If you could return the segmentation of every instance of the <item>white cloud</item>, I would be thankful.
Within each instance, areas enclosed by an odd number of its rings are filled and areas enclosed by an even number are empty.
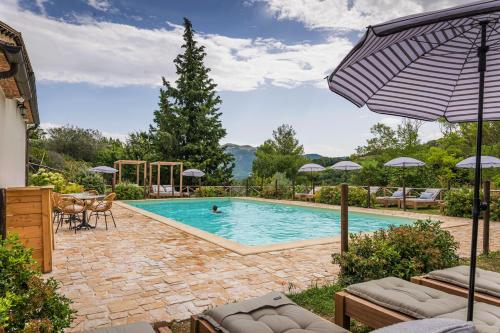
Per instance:
[[[87,0],[87,4],[97,10],[104,11],[108,11],[111,7],[111,5],[109,1],[107,0]]]
[[[301,22],[310,29],[325,29],[360,30],[370,25],[379,23],[402,16],[433,10],[441,9],[461,4],[469,3],[471,0],[407,0],[403,1],[399,0],[253,0],[265,2],[270,13],[279,19],[284,20],[293,20]]]
[[[54,19],[23,10],[18,6],[15,0],[5,0],[0,5],[0,20],[4,21],[23,33],[38,80],[75,83],[81,82],[105,86],[148,85],[153,86],[161,83],[161,76],[165,76],[167,80],[175,81],[175,69],[172,61],[180,51],[182,43],[182,27],[169,24],[168,29],[142,29],[129,25],[83,19],[75,23]],[[255,89],[262,85],[267,84],[284,87],[293,87],[303,84],[324,84],[323,79],[335,66],[353,45],[348,39],[334,36],[323,43],[315,44],[286,44],[275,39],[240,39],[211,34],[199,34],[197,38],[201,44],[205,45],[208,55],[206,63],[212,70],[211,74],[220,90],[233,91],[246,91]]]

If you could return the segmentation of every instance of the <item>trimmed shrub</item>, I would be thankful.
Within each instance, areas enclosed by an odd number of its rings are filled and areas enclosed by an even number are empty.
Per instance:
[[[496,198],[492,198],[490,206],[491,214],[491,220],[500,222],[500,197],[494,197]]]
[[[144,197],[144,188],[135,184],[124,182],[121,183],[117,184],[115,187],[115,191],[117,200],[136,200],[143,199]]]
[[[197,188],[195,192],[197,196],[202,197],[221,197],[228,196],[228,194],[226,190],[222,187],[214,186],[203,186],[198,188]]]
[[[69,183],[62,189],[61,193],[65,194],[72,193],[80,193],[84,191],[84,187],[78,184],[74,183]]]
[[[340,205],[341,191],[339,186],[333,187],[330,186],[326,187],[322,187],[315,195],[315,201],[317,202],[335,205]],[[353,187],[349,187],[348,200],[350,206],[366,207],[367,203],[367,199],[368,193],[364,188],[351,186]]]
[[[67,182],[64,176],[60,173],[47,171],[46,169],[40,168],[36,173],[29,176],[29,184],[33,186],[43,186],[54,185],[54,192],[61,192],[64,188]]]
[[[57,293],[58,282],[52,278],[45,280],[41,277],[41,273],[35,269],[36,263],[32,257],[32,250],[25,248],[16,236],[11,236],[4,240],[0,240],[0,297],[0,331],[29,333],[33,332],[62,333],[66,327],[70,327],[75,312],[70,308],[71,300],[64,296]]]
[[[102,175],[96,173],[86,172],[78,175],[76,182],[82,185],[85,191],[86,190],[94,190],[98,192],[99,193],[103,193],[105,192],[105,188],[104,181]]]
[[[397,277],[408,280],[413,276],[423,274],[433,270],[451,267],[459,263],[459,257],[457,251],[459,245],[448,231],[440,228],[441,222],[417,220],[413,225],[392,226],[387,230],[376,231],[373,235],[351,234],[348,251],[342,255],[337,253],[332,255],[334,264],[339,264],[342,268],[339,277],[339,282],[346,284],[356,283],[391,276]]]
[[[445,203],[443,213],[448,216],[467,217],[472,217],[473,191],[474,190],[466,188],[456,190],[448,191],[445,195]]]

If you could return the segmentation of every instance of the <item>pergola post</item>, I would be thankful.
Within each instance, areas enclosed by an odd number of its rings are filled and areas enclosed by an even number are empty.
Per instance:
[[[172,196],[175,192],[175,186],[173,178],[173,167],[175,166],[171,165],[170,166],[170,181],[172,192]]]
[[[122,179],[122,166],[121,162],[118,162],[119,170],[119,180],[118,182],[120,183]]]
[[[157,198],[161,197],[160,196],[160,191],[161,175],[161,166],[159,162],[157,165]]]
[[[181,193],[181,197],[182,197],[183,187],[183,164],[181,161],[180,166],[180,190],[179,192]]]
[[[136,164],[136,182],[139,186],[139,164]]]
[[[116,173],[117,172],[113,173],[112,184],[112,192],[116,191],[115,190],[116,180]],[[115,167],[115,170],[117,166],[115,161],[113,164],[114,169]]]

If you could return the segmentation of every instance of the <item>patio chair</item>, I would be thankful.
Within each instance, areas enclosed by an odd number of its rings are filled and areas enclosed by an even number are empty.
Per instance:
[[[59,223],[60,215],[61,215],[61,211],[59,207],[59,203],[61,199],[61,197],[60,193],[56,192],[52,192],[51,196],[52,204],[52,211],[53,223]]]
[[[69,223],[69,229],[74,229],[76,234],[78,224],[77,226],[77,221],[83,222],[83,214],[86,208],[86,205],[84,201],[73,197],[61,197],[58,203],[58,208],[61,212],[56,230],[56,233],[65,220]],[[80,218],[79,214],[82,214],[82,217]]]
[[[439,206],[442,200],[438,200],[438,196],[439,196],[442,190],[438,188],[430,188],[422,192],[418,198],[406,198],[406,208],[412,208],[416,209],[419,207],[426,207]],[[401,206],[401,201],[400,204]]]
[[[468,297],[469,266],[456,266],[446,269],[433,271],[423,276],[412,277],[411,280],[414,283],[425,286],[459,296]],[[476,273],[475,301],[491,304],[500,307],[500,273],[485,270],[477,268]]]
[[[379,328],[416,319],[441,318],[465,320],[467,311],[467,299],[441,291],[393,277],[350,285],[344,290],[335,294],[335,323],[345,328],[349,327],[351,318],[363,323],[372,328]],[[478,301],[475,305],[474,318],[474,324],[478,333],[500,332],[500,307]]]
[[[379,204],[384,205],[384,207],[388,207],[391,205],[399,205],[399,201],[403,199],[403,188],[401,187],[394,191],[391,196],[386,196],[376,197],[376,203]],[[410,188],[406,188],[406,197],[409,198],[408,196],[412,189]]]
[[[99,214],[102,214],[104,217],[106,229],[107,231],[108,229],[107,219],[109,215],[112,219],[115,229],[116,227],[116,223],[113,214],[111,210],[113,202],[116,197],[116,193],[109,193],[103,200],[95,202],[91,207],[90,210],[91,211],[88,218],[88,222],[93,214],[95,217],[95,227],[97,227],[97,223],[99,218]]]
[[[264,296],[235,303],[226,304],[209,310],[202,314],[196,315],[191,317],[191,333],[243,333],[266,332],[272,333],[291,332],[326,333],[348,333],[348,331],[298,306],[283,294],[278,292],[272,292]]]

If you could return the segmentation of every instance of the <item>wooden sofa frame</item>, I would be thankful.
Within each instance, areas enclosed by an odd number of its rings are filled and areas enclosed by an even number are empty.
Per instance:
[[[451,294],[467,298],[468,296],[468,289],[463,287],[458,286],[445,282],[433,279],[429,277],[425,276],[417,276],[411,278],[411,282],[417,284],[435,289]],[[490,295],[482,293],[476,291],[474,297],[476,301],[485,303],[500,307],[500,298]]]
[[[349,330],[350,326],[350,319],[352,318],[374,329],[380,328],[401,322],[409,321],[417,319],[401,313],[381,306],[344,291],[342,291],[335,294],[335,324]]]
[[[191,315],[190,333],[219,333],[209,322],[204,319],[203,319],[196,315],[193,315],[192,317]]]

